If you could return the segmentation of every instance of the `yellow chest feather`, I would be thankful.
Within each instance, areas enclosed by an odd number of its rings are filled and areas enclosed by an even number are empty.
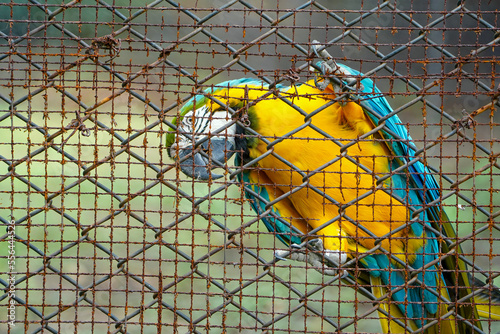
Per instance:
[[[284,158],[288,163],[283,162],[275,156],[270,155],[258,162],[258,167],[282,193],[294,192],[288,197],[297,211],[314,229],[335,217],[339,214],[339,205],[343,205],[365,194],[366,197],[344,210],[347,215],[361,225],[368,225],[377,236],[381,236],[407,222],[407,211],[406,207],[382,190],[376,190],[374,175],[381,175],[388,172],[388,161],[390,153],[386,146],[371,136],[351,146],[344,153],[349,157],[342,157],[340,146],[310,126],[297,131],[298,127],[304,124],[305,116],[281,100],[263,100],[255,105],[254,110],[259,121],[258,132],[269,141],[285,138],[271,148],[277,156]],[[356,139],[373,128],[360,106],[352,102],[342,105],[337,102],[311,117],[311,124],[325,132],[344,145]],[[337,222],[322,230],[320,234],[329,235],[359,237],[358,243],[366,247],[373,247],[373,239],[355,225],[344,220],[341,224]],[[311,113],[329,102],[314,95],[310,97],[294,97],[292,102],[307,113]],[[257,158],[267,151],[267,144],[260,140],[258,145],[250,150],[251,158]],[[314,88],[301,86],[300,94],[319,94]],[[347,242],[332,241],[330,248],[348,248]],[[404,247],[403,242],[392,240],[392,247]],[[369,171],[361,169],[358,164],[365,166]],[[329,243],[325,236],[325,245],[328,249]],[[383,247],[391,247],[387,240]],[[407,232],[403,231],[395,236],[401,236]],[[328,200],[329,195],[335,202]]]

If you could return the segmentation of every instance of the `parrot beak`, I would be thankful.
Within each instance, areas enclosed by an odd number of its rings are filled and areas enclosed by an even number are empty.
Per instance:
[[[220,167],[220,164],[225,164],[231,157],[234,153],[235,146],[233,141],[222,138],[212,138],[199,145],[206,154],[207,155],[202,154],[199,152],[192,154],[194,147],[191,145],[187,146],[183,145],[178,145],[184,148],[177,149],[177,145],[175,143],[170,149],[170,153],[171,157],[178,156],[179,161],[191,154],[191,156],[181,162],[180,165],[181,171],[186,175],[192,178],[205,181],[212,179],[217,179],[224,176],[210,172],[212,169]],[[209,159],[206,155],[210,157]]]

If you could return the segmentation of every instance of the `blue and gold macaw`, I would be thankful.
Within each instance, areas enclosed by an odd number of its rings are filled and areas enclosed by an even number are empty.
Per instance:
[[[471,333],[482,330],[477,306],[469,299],[460,300],[472,292],[466,265],[455,256],[460,252],[459,245],[451,250],[443,238],[455,239],[455,232],[439,204],[440,188],[429,169],[415,156],[415,147],[408,132],[372,80],[344,65],[323,62],[316,65],[323,70],[316,79],[289,87],[279,85],[271,88],[266,83],[251,79],[232,80],[214,86],[195,96],[182,107],[167,138],[168,154],[179,161],[182,172],[191,177],[202,180],[221,178],[211,170],[225,165],[235,152],[235,163],[240,171],[238,175],[251,205],[268,229],[286,244],[300,244],[309,238],[320,238],[327,263],[341,265],[352,259],[358,259],[358,268],[349,274],[370,289],[378,301],[383,332],[405,332],[424,328],[426,333]],[[357,89],[344,99],[339,99],[342,86],[354,80]]]

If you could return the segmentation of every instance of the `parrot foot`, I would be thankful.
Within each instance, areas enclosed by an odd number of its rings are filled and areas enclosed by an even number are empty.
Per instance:
[[[290,255],[290,251],[282,250],[275,250],[274,255],[275,259],[279,260],[280,261],[286,261],[288,256]]]
[[[339,264],[345,263],[347,259],[347,255],[343,252],[324,249],[323,241],[320,239],[311,239],[299,245],[293,244],[290,246],[291,250],[276,250],[274,255],[276,260],[286,260],[288,259],[300,262],[307,262],[319,272],[326,275],[335,276],[343,271],[333,268],[339,266]]]
[[[365,90],[359,79],[348,71],[337,64],[331,55],[326,51],[325,46],[318,41],[314,40],[312,44],[312,48],[317,57],[323,59],[323,60],[318,63],[321,69],[319,75],[321,79],[320,81],[315,78],[315,84],[318,89],[323,91],[331,84],[335,93],[339,94],[345,91],[353,93]],[[312,73],[316,71],[312,66]],[[344,101],[338,101],[342,103],[347,103]],[[320,51],[318,51],[319,48],[324,48]],[[333,77],[337,78],[333,81]]]
[[[347,255],[345,252],[333,250],[325,249],[323,243],[322,239],[313,239],[308,241],[308,248],[313,251],[317,253],[323,253],[323,257],[329,262],[335,266],[339,266],[347,261]]]

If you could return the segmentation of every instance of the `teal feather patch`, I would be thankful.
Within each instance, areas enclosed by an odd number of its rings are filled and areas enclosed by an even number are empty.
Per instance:
[[[293,231],[288,224],[276,217],[281,217],[279,210],[272,207],[272,213],[260,218],[270,232],[275,232],[278,239],[287,245],[291,243],[300,244],[302,241],[297,232]],[[265,207],[270,200],[269,195],[265,187],[259,185],[251,182],[248,172],[243,172],[238,175],[239,182],[243,181],[246,187],[250,187],[252,191],[258,195],[257,197],[247,190],[245,193],[246,198],[250,200],[250,205],[255,212],[260,215],[266,211]]]

